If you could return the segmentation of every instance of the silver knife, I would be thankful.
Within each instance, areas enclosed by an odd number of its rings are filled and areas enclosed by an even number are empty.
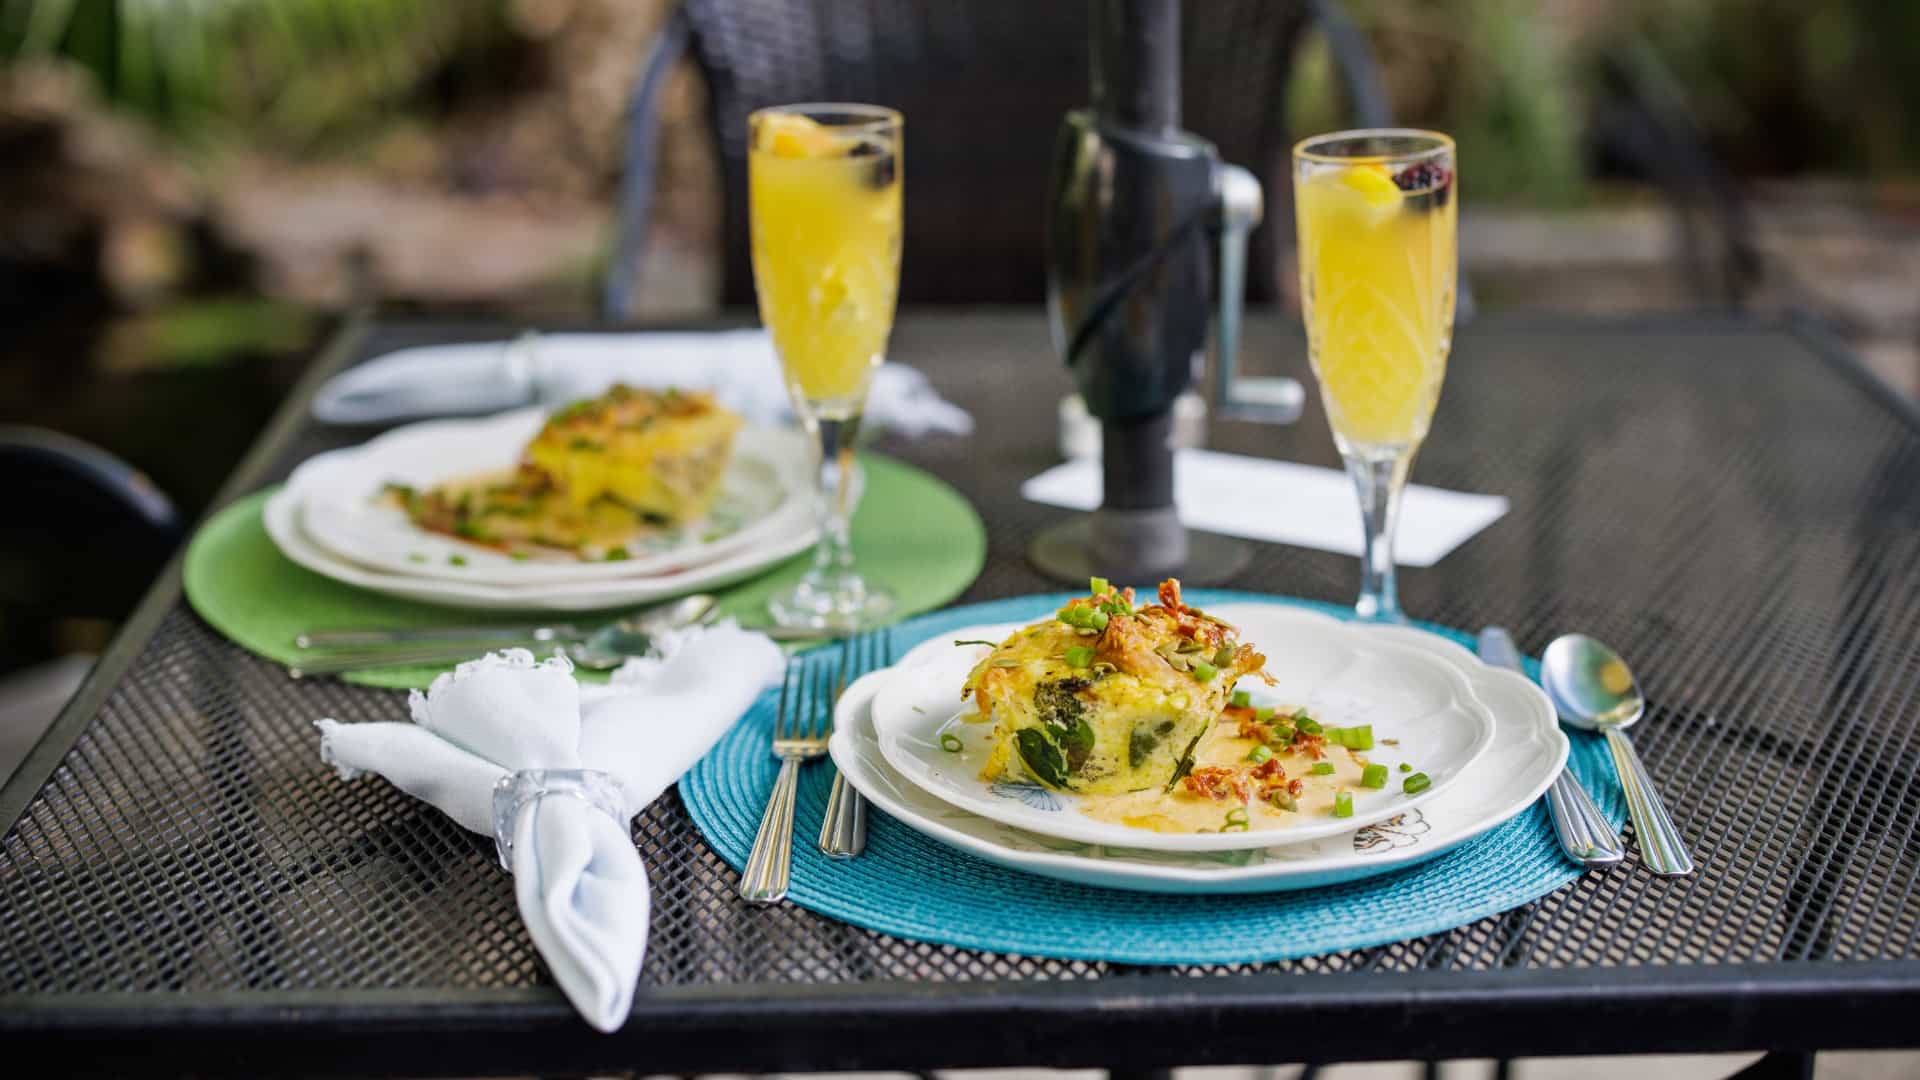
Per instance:
[[[1619,836],[1603,816],[1589,794],[1568,769],[1563,769],[1548,790],[1546,798],[1557,838],[1567,858],[1582,866],[1610,865],[1624,859],[1624,846]],[[1488,626],[1480,632],[1477,649],[1479,657],[1490,666],[1502,668],[1526,676],[1520,656],[1508,632],[1499,626]]]

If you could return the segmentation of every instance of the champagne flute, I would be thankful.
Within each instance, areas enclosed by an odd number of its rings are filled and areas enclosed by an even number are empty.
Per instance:
[[[879,621],[894,609],[891,595],[856,572],[849,534],[854,444],[873,373],[882,361],[894,316],[901,250],[902,118],[898,111],[869,105],[826,103],[789,105],[759,110],[749,116],[749,194],[753,268],[760,313],[778,351],[797,416],[818,445],[819,539],[812,566],[797,585],[769,600],[769,612],[779,625],[849,629]]]
[[[1451,342],[1457,278],[1455,146],[1447,135],[1411,129],[1340,131],[1303,140],[1293,151],[1302,300],[1310,355],[1335,441],[1359,496],[1364,536],[1361,587],[1355,611],[1361,619],[1404,622],[1398,603],[1392,545],[1402,491],[1437,404]]]

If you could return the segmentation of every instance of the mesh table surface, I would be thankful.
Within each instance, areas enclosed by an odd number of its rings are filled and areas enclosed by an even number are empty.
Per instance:
[[[1556,969],[1557,985],[1576,991],[1588,973],[1621,966],[1761,965],[1762,974],[1822,962],[1920,959],[1920,818],[1920,434],[1898,404],[1875,394],[1809,333],[1711,318],[1625,325],[1558,321],[1485,322],[1463,329],[1418,482],[1509,495],[1513,512],[1432,569],[1401,571],[1407,610],[1454,627],[1503,622],[1529,652],[1576,627],[1616,645],[1634,660],[1652,707],[1635,736],[1701,866],[1691,879],[1660,879],[1633,867],[1595,873],[1522,909],[1439,936],[1261,968],[1302,973]],[[520,1000],[549,983],[487,842],[383,783],[342,784],[317,762],[313,718],[393,719],[402,707],[396,694],[329,682],[297,682],[216,635],[169,590],[121,647],[128,662],[54,730],[37,777],[32,761],[12,781],[0,808],[23,808],[0,842],[0,1002],[233,1002],[232,992],[321,995],[333,1002]],[[642,1000],[741,985],[1141,979],[1148,971],[921,945],[849,927],[795,908],[749,908],[671,794],[638,819],[634,834],[653,877],[655,911]],[[1028,541],[1061,513],[1021,501],[1017,482],[1055,461],[1053,408],[1067,388],[1037,311],[903,315],[892,350],[975,415],[978,433],[881,447],[942,477],[975,501],[989,529],[989,562],[963,602],[1055,589],[1023,560]],[[1354,559],[1258,544],[1250,568],[1226,585],[1340,602],[1354,593]],[[1318,403],[1292,428],[1215,423],[1214,447],[1337,466]],[[270,437],[246,486],[279,478],[309,453],[366,438],[368,430],[324,430],[301,421]],[[423,341],[504,336],[508,327],[378,323],[341,356],[353,360]],[[1249,350],[1267,366],[1305,376],[1297,328],[1273,320],[1250,327]],[[1898,965],[1902,986],[1920,985],[1919,966]]]

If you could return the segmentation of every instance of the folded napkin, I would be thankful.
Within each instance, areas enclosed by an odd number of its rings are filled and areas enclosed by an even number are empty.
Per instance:
[[[659,388],[671,386],[712,391],[730,408],[757,423],[775,425],[791,415],[790,401],[776,353],[765,330],[715,332],[629,333],[528,335],[514,342],[447,344],[403,349],[368,361],[332,378],[318,390],[311,409],[315,418],[326,423],[375,423],[411,417],[492,412],[535,403],[558,404],[599,394],[617,382]],[[973,419],[963,410],[940,397],[922,372],[891,362],[879,368],[871,388],[864,420],[914,438],[930,433],[969,434]]]
[[[320,719],[321,758],[347,778],[371,771],[438,808],[469,830],[495,836],[494,793],[501,781],[530,776],[525,770],[594,770],[612,778],[604,809],[573,791],[532,794],[498,827],[516,882],[517,904],[530,936],[568,999],[598,1030],[613,1031],[625,1021],[644,954],[649,914],[648,880],[629,833],[631,819],[687,771],[783,672],[783,654],[767,637],[727,623],[664,635],[654,656],[627,662],[605,686],[580,685],[564,657],[538,662],[524,649],[504,650],[461,665],[408,698],[413,722],[342,723]]]
[[[1353,482],[1341,471],[1281,461],[1193,449],[1176,450],[1174,479],[1175,497],[1183,523],[1196,529],[1353,555],[1361,554],[1363,538]],[[1394,543],[1395,562],[1420,568],[1434,565],[1456,547],[1503,516],[1510,505],[1504,496],[1470,494],[1410,484],[1405,492]],[[1031,501],[1078,510],[1093,510],[1101,504],[1103,483],[1099,460],[1081,459],[1056,466],[1025,481],[1021,494]]]

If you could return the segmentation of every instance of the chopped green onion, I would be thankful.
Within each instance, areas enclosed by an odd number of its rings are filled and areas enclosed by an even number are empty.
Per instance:
[[[1237,690],[1232,693],[1230,700],[1230,704],[1235,707],[1246,708],[1251,706],[1250,695],[1249,691]]]
[[[456,567],[462,567],[466,566],[468,561],[465,556],[458,554],[453,554],[448,557],[449,564]]]
[[[1076,668],[1085,668],[1091,665],[1095,652],[1093,648],[1086,646],[1075,646],[1066,650],[1065,661],[1069,666]]]
[[[1111,585],[1109,581],[1103,577],[1091,577],[1090,584],[1090,590],[1093,595],[1103,595],[1111,590]]]
[[[939,742],[942,749],[950,753],[960,753],[964,747],[963,740],[949,732],[940,734]]]
[[[606,562],[627,561],[630,557],[628,550],[623,546],[615,546],[607,551],[604,557]]]
[[[1336,794],[1332,812],[1333,816],[1341,818],[1351,817],[1353,813],[1352,795],[1350,791],[1342,790]]]
[[[1256,744],[1246,756],[1246,760],[1258,764],[1264,763],[1272,759],[1273,755],[1271,748],[1264,744]]]
[[[1237,807],[1227,813],[1221,832],[1238,831],[1247,831],[1250,826],[1248,811],[1243,807]]]
[[[1255,720],[1263,723],[1271,721],[1275,710],[1270,706],[1260,706],[1255,708]]]
[[[1423,772],[1417,772],[1403,780],[1403,791],[1410,795],[1424,791],[1431,787],[1431,779]]]
[[[976,639],[958,639],[953,642],[954,646],[983,645],[990,647],[997,647],[997,643],[991,641]]]
[[[1296,731],[1291,725],[1281,724],[1272,729],[1272,735],[1270,739],[1270,743],[1277,746],[1291,746],[1296,736]]]
[[[1384,764],[1372,763],[1364,767],[1361,786],[1372,789],[1384,788],[1388,779],[1388,769]]]
[[[1309,772],[1313,775],[1332,775],[1335,771],[1334,765],[1329,762],[1316,762],[1311,767]]]
[[[1195,661],[1191,666],[1191,673],[1198,682],[1205,683],[1211,681],[1218,673],[1216,666],[1205,661]]]
[[[1277,788],[1267,795],[1267,801],[1278,809],[1288,811],[1298,811],[1297,800],[1284,788]]]
[[[1090,610],[1088,624],[1092,629],[1103,630],[1109,625],[1110,617],[1106,612],[1098,610]]]
[[[1375,744],[1370,724],[1349,727],[1326,729],[1326,734],[1329,740],[1348,749],[1362,751],[1372,749]]]
[[[1413,768],[1411,764],[1406,762],[1401,762],[1398,767],[1401,773],[1407,773],[1411,772]]]
[[[998,668],[1015,668],[1021,666],[1021,660],[1006,658],[992,661],[992,666]]]
[[[1229,643],[1224,643],[1214,652],[1213,662],[1216,666],[1223,667],[1230,666],[1236,658],[1238,650],[1237,646]]]
[[[1293,719],[1296,727],[1299,731],[1309,734],[1320,734],[1324,732],[1321,725],[1306,714],[1305,710],[1303,709],[1294,714]]]

